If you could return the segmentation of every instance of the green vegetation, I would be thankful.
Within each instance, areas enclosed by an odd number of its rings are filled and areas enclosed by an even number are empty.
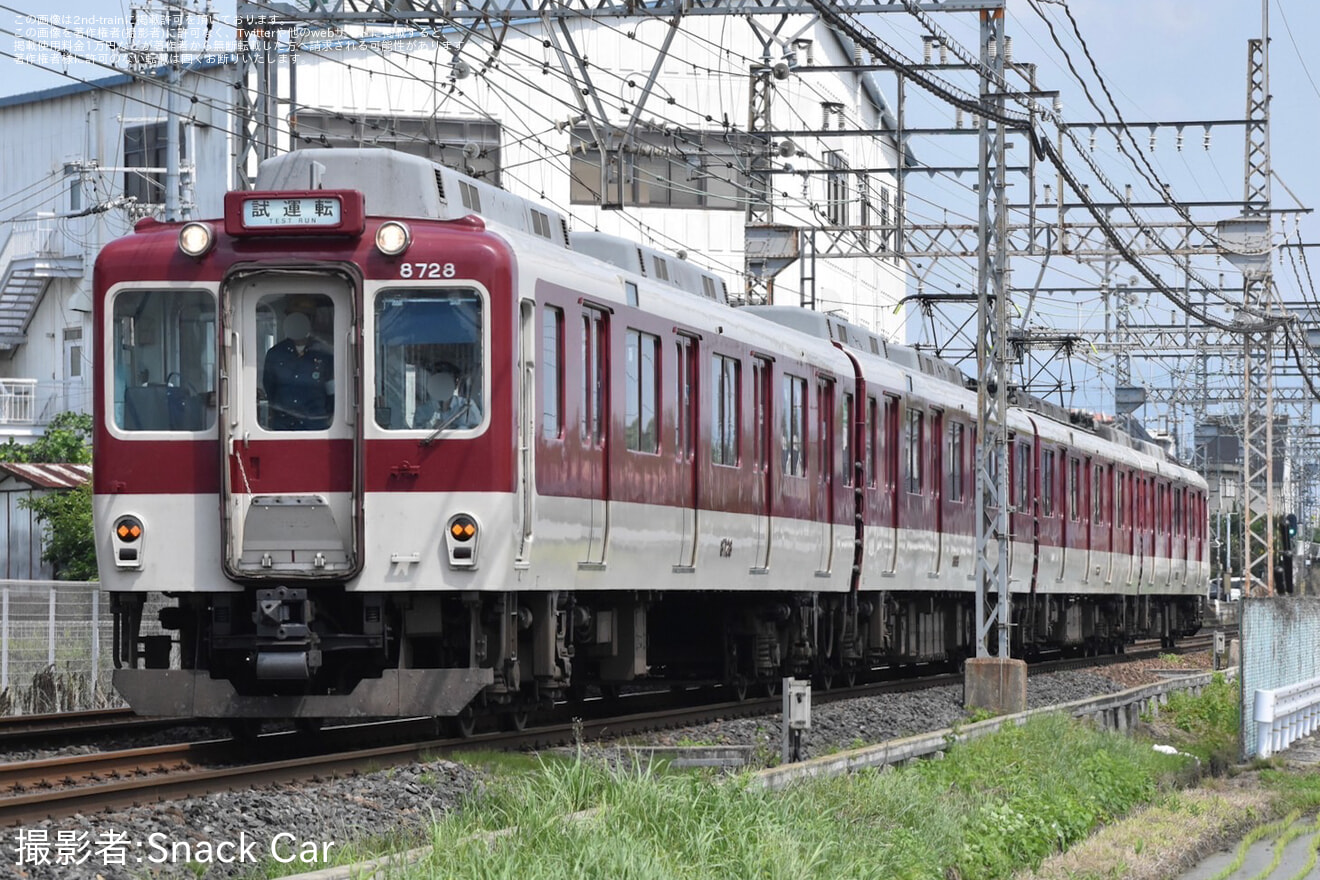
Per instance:
[[[92,516],[91,486],[86,484],[74,490],[53,492],[20,500],[20,505],[33,511],[45,529],[42,559],[52,563],[57,578],[63,580],[96,580],[97,575]],[[52,419],[42,437],[28,445],[19,445],[11,438],[0,446],[0,461],[35,463],[64,463],[85,464],[91,461],[92,416],[84,413],[64,412]]]
[[[944,760],[800,784],[783,793],[750,788],[745,777],[721,780],[713,775],[614,770],[585,762],[544,763],[536,772],[498,777],[460,813],[435,826],[434,855],[407,877],[613,878],[810,877],[1002,878],[1085,836],[1093,827],[1155,797],[1190,760],[1162,755],[1122,737],[1104,734],[1060,716],[1047,716],[950,750]]]
[[[1240,705],[1239,684],[1236,679],[1230,682],[1221,674],[1216,674],[1199,696],[1184,691],[1170,694],[1167,704],[1160,707],[1157,717],[1143,716],[1143,720],[1150,724],[1156,736],[1183,750],[1195,755],[1206,763],[1212,773],[1218,775],[1237,762],[1239,754]]]

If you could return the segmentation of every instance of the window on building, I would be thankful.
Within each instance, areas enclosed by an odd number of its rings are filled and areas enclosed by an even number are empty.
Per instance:
[[[806,443],[807,439],[806,406],[806,379],[785,374],[782,385],[782,412],[780,438],[783,475],[801,477],[806,475]]]
[[[712,460],[715,464],[734,466],[739,465],[740,364],[737,359],[716,354],[712,359]]]
[[[570,157],[570,199],[573,204],[616,204],[630,206],[744,210],[749,189],[746,167],[754,145],[748,136],[728,132],[676,131],[672,132],[644,131],[635,135],[637,150],[609,156],[606,181],[602,181],[600,150],[587,126],[579,126],[572,131]]]
[[[557,440],[563,437],[563,310],[547,306],[542,313],[542,348],[540,361],[542,377],[542,436],[546,439]]]
[[[167,124],[162,122],[124,128],[124,196],[136,199],[137,205],[160,205],[165,203],[165,168],[167,164]],[[184,161],[187,157],[184,127],[180,122],[179,129],[180,161]]]
[[[847,226],[849,222],[849,187],[846,161],[841,151],[826,151],[825,158],[828,171],[826,178],[826,218],[829,225],[836,226]]]
[[[381,147],[419,156],[499,186],[501,171],[501,125],[493,121],[448,119],[420,116],[351,115],[333,114],[300,108],[297,117],[297,138],[308,147]]]
[[[657,405],[659,386],[659,337],[629,328],[626,333],[625,396],[625,425],[628,449],[649,453],[659,453],[659,421]]]

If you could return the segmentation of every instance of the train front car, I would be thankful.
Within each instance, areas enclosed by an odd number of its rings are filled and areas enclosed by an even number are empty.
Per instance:
[[[512,252],[463,206],[480,195],[475,184],[450,206],[439,171],[430,164],[368,150],[344,154],[291,154],[264,165],[255,191],[227,195],[223,220],[183,225],[141,222],[133,235],[108,245],[97,262],[95,522],[102,585],[113,595],[116,687],[141,714],[238,718],[454,715],[498,677],[485,655],[483,579],[514,567],[520,509],[514,413],[517,339]]]

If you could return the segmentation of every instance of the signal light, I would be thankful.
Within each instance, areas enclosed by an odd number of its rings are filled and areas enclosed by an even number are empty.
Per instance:
[[[115,535],[124,543],[132,543],[138,540],[143,534],[143,526],[135,517],[127,516],[119,519],[115,525],[114,530]]]
[[[466,516],[459,516],[454,519],[450,526],[450,532],[455,541],[466,542],[474,538],[477,532],[477,527],[473,520]]]

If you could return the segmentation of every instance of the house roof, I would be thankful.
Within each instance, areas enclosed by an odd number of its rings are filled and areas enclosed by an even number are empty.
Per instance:
[[[26,463],[0,462],[0,476],[8,475],[38,488],[53,489],[64,489],[75,488],[90,480],[92,467],[88,464],[40,463]]]

